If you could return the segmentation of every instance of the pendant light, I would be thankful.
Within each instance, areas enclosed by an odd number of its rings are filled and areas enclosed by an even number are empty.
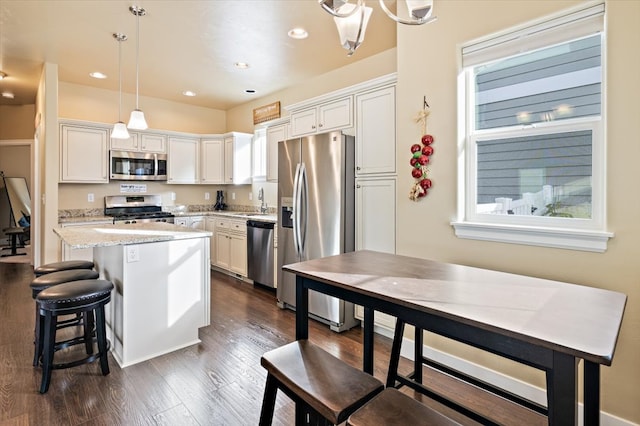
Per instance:
[[[137,6],[132,6],[128,9],[136,16],[136,108],[131,114],[129,122],[127,126],[129,129],[144,130],[148,128],[143,112],[139,109],[139,20],[140,16],[144,16],[146,13],[145,9]]]
[[[111,134],[111,138],[116,139],[128,139],[130,136],[126,126],[121,120],[122,88],[121,55],[121,43],[127,40],[127,35],[120,33],[114,33],[113,36],[118,42],[119,60],[119,101],[118,122],[114,124]]]

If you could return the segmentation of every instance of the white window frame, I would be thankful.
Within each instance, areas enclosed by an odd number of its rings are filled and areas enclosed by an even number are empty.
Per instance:
[[[590,2],[572,9],[462,45],[459,50],[460,57],[458,127],[459,136],[458,193],[458,206],[457,218],[451,223],[457,236],[461,238],[599,252],[604,252],[613,233],[606,231],[606,185],[605,181],[606,165],[605,133],[606,91],[605,83],[606,61],[604,40],[602,46],[602,100],[601,116],[562,120],[556,122],[506,128],[475,130],[473,104],[475,100],[473,75],[470,70],[472,66],[509,56],[519,51],[541,48],[594,33],[594,29],[604,32],[603,24],[604,2]],[[478,214],[476,210],[476,164],[476,141],[488,138],[519,137],[530,135],[577,131],[590,129],[593,133],[592,150],[592,219],[555,218],[538,216]]]

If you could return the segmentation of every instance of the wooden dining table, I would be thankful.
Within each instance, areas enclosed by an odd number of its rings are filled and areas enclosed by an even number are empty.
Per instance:
[[[415,326],[541,370],[546,373],[547,395],[546,413],[550,425],[573,425],[577,424],[578,396],[578,363],[583,360],[584,384],[584,425],[599,425],[600,409],[600,366],[611,366],[621,325],[627,297],[622,293],[586,286],[460,265],[372,251],[357,251],[349,253],[286,265],[282,269],[296,275],[296,339],[308,339],[308,292],[313,290],[364,306],[363,355],[363,371],[373,374],[373,311],[385,312]]]

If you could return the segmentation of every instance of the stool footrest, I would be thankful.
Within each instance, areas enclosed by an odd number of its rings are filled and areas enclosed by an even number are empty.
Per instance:
[[[91,354],[84,358],[72,361],[65,363],[56,363],[52,364],[52,369],[62,369],[71,368],[77,366],[94,362],[102,356],[102,352],[97,352],[99,353]],[[106,345],[106,352],[110,351],[110,342],[111,341],[107,340]],[[84,342],[79,342],[82,343]]]

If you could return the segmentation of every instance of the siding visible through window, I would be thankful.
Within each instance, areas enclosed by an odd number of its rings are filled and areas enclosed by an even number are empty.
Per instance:
[[[526,62],[519,56],[490,65],[479,67],[476,77],[476,128],[479,130],[571,118],[601,115],[601,83],[600,35],[596,35],[559,46],[544,49],[533,55],[528,53]]]

